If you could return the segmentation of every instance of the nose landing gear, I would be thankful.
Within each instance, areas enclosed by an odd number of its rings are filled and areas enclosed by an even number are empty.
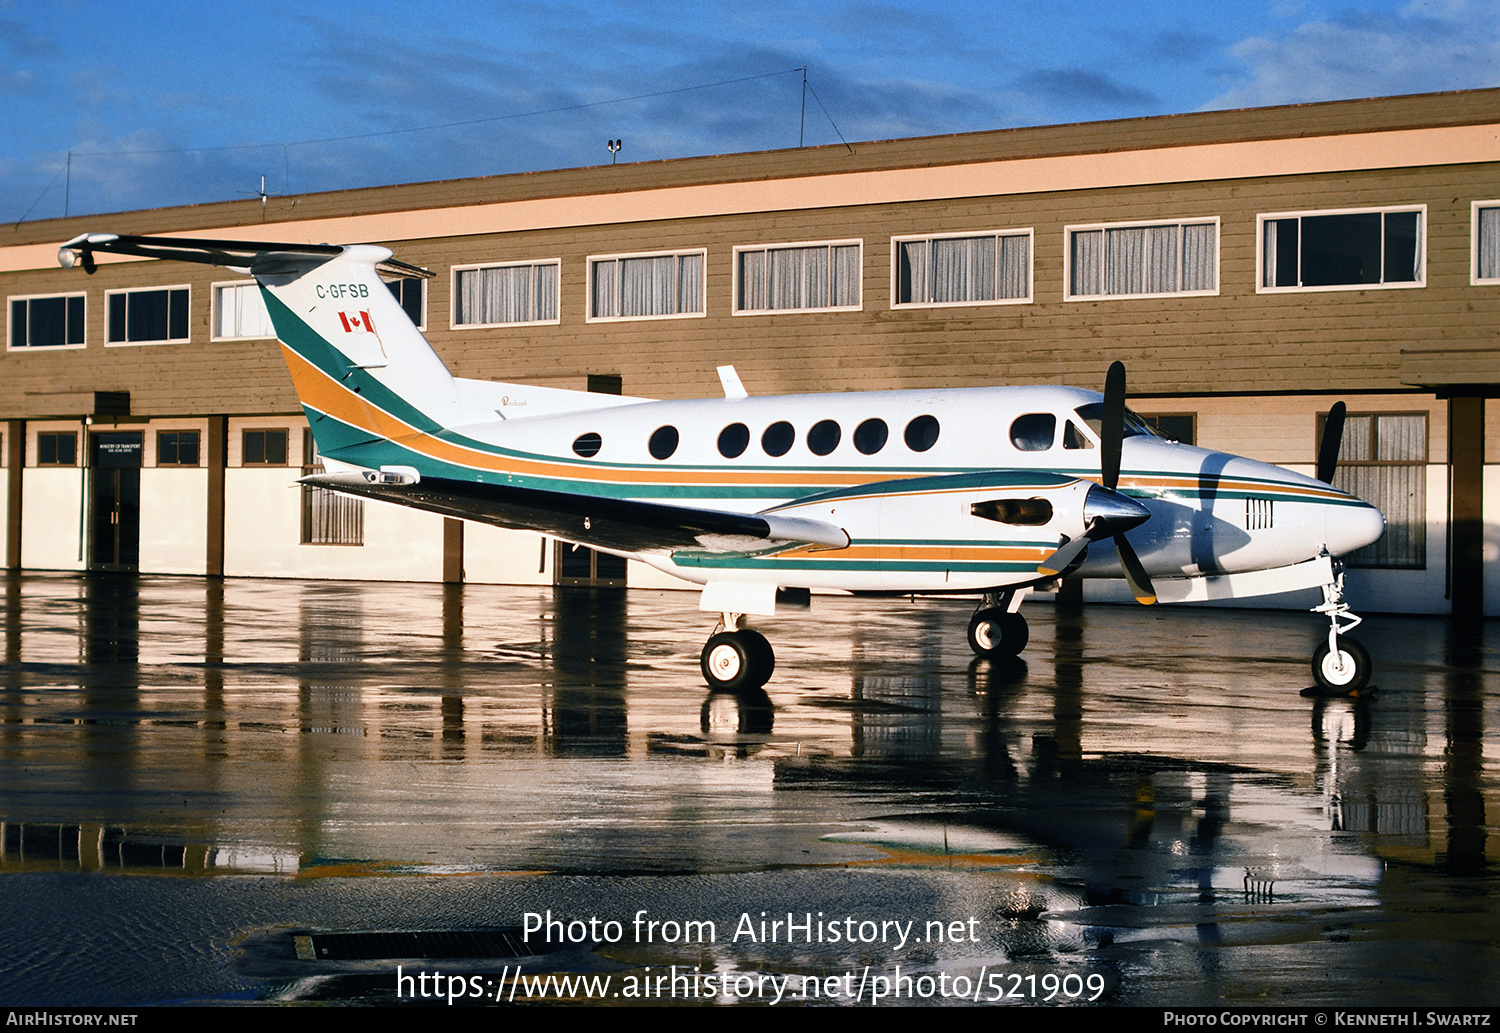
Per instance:
[[[1361,623],[1363,619],[1352,613],[1343,596],[1344,574],[1343,563],[1333,560],[1334,581],[1322,587],[1324,602],[1312,611],[1329,615],[1330,625],[1327,641],[1319,645],[1312,658],[1312,671],[1319,691],[1327,694],[1354,695],[1367,687],[1372,671],[1372,662],[1366,649],[1354,639],[1341,637]]]

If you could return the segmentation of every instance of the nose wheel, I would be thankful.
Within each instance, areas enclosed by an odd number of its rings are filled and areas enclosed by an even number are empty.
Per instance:
[[[1324,603],[1313,611],[1326,614],[1331,622],[1326,642],[1321,643],[1313,656],[1311,665],[1317,689],[1324,693],[1335,695],[1354,695],[1367,687],[1372,673],[1372,663],[1366,648],[1345,634],[1363,621],[1353,613],[1343,597],[1344,573],[1342,563],[1334,561],[1334,582],[1323,586]]]
[[[700,668],[711,690],[735,693],[758,689],[768,681],[774,671],[775,664],[774,651],[764,636],[750,628],[734,629],[733,622],[726,622],[728,629],[713,634],[702,650]]]
[[[1019,655],[1029,641],[1029,627],[1019,611],[1018,593],[1023,600],[1024,594],[1013,592],[985,594],[970,621],[967,636],[970,647],[977,656],[985,658],[1010,657]]]

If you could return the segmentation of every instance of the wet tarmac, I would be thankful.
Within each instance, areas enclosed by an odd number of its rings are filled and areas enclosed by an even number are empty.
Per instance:
[[[777,649],[777,672],[763,695],[709,697],[697,667],[709,623],[689,593],[110,576],[9,575],[0,679],[0,892],[0,1004],[33,1006],[282,1001],[611,1003],[919,1003],[1207,1005],[1492,1005],[1500,1003],[1500,911],[1495,896],[1500,624],[1456,632],[1445,619],[1370,616],[1359,634],[1375,658],[1377,693],[1360,699],[1303,699],[1320,618],[1301,613],[1027,605],[1032,641],[1020,663],[974,661],[963,634],[972,601],[814,598],[811,609],[758,623]]]

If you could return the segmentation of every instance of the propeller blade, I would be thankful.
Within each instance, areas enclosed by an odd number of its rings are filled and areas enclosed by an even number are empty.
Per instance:
[[[1084,534],[1064,543],[1043,561],[1037,568],[1039,573],[1048,577],[1054,577],[1062,575],[1081,560],[1091,541],[1087,530]]]
[[[1319,449],[1316,471],[1316,476],[1320,480],[1331,484],[1340,451],[1346,411],[1346,405],[1341,401],[1334,404],[1327,416]]]
[[[1149,577],[1133,548],[1122,534],[1115,536],[1114,541],[1120,557],[1127,581],[1136,600],[1143,605],[1151,605],[1157,603],[1157,597]]]
[[[1101,422],[1101,465],[1102,483],[1106,488],[1113,489],[1118,485],[1121,460],[1121,447],[1124,431],[1126,380],[1125,366],[1117,360],[1109,368],[1106,377]]]

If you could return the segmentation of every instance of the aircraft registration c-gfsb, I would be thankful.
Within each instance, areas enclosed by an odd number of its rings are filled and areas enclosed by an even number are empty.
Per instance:
[[[97,252],[200,262],[248,272],[259,285],[326,471],[302,480],[340,492],[508,528],[529,530],[641,562],[703,586],[700,608],[720,617],[702,652],[701,668],[711,689],[759,689],[774,673],[773,647],[742,618],[775,613],[778,597],[803,600],[813,588],[862,593],[979,595],[967,638],[979,656],[1016,656],[1029,637],[1020,606],[1029,593],[1066,576],[1125,579],[1140,603],[1239,598],[1321,587],[1329,633],[1312,658],[1312,674],[1326,691],[1358,692],[1370,678],[1369,654],[1345,633],[1360,622],[1344,601],[1341,556],[1379,539],[1385,526],[1379,510],[1331,486],[1343,426],[1342,402],[1329,413],[1315,479],[1264,463],[1163,439],[1126,408],[1124,367],[1112,365],[1103,392],[1061,387],[1002,387],[749,397],[731,366],[720,368],[724,398],[663,401],[453,377],[380,278],[433,275],[374,245],[306,245],[85,233],[61,246],[60,262],[93,271]]]

